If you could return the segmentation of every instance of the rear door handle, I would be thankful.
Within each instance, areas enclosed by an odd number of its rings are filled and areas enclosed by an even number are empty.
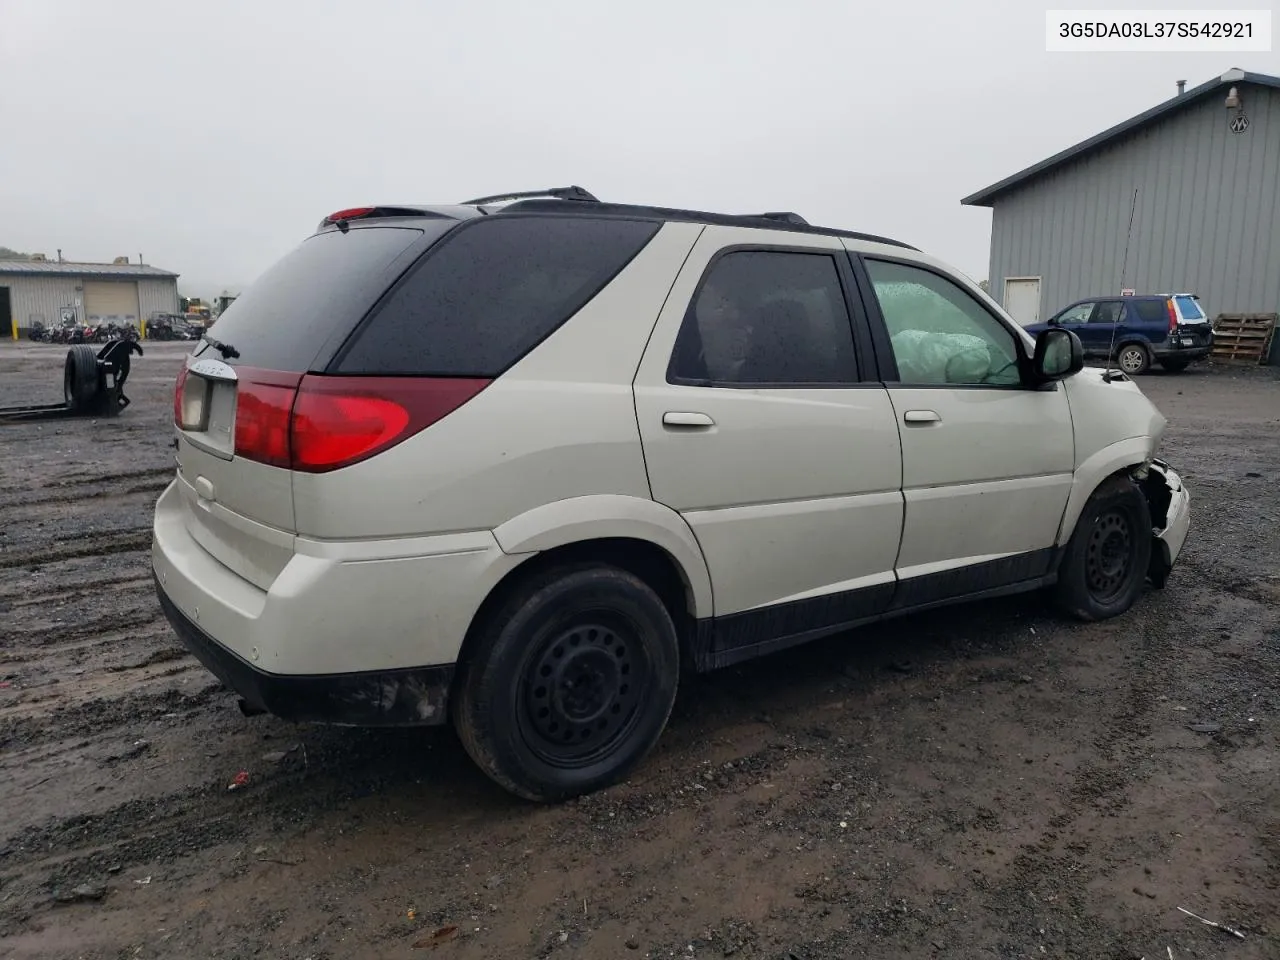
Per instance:
[[[941,422],[941,417],[937,412],[930,410],[909,410],[904,413],[904,422],[908,424],[928,424]]]
[[[669,411],[663,414],[663,422],[665,426],[702,428],[714,426],[715,422],[711,416],[702,413],[694,412]]]

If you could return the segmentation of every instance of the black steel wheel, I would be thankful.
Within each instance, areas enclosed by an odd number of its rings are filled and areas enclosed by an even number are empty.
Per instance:
[[[611,752],[634,726],[651,683],[651,664],[640,652],[641,643],[633,624],[615,620],[605,611],[587,615],[563,631],[547,637],[529,661],[520,687],[519,707],[526,716],[525,741],[544,762],[559,766],[578,767]]]
[[[542,572],[516,587],[480,623],[460,666],[452,703],[453,719],[466,750],[486,774],[511,792],[532,800],[553,801],[592,791],[619,780],[645,756],[661,734],[674,702],[679,670],[678,636],[669,611],[650,586],[626,571],[604,565],[579,565]]]
[[[1090,531],[1085,554],[1085,582],[1090,593],[1099,603],[1106,603],[1112,600],[1128,581],[1133,558],[1131,525],[1125,511],[1113,508],[1095,519]]]
[[[1148,575],[1152,548],[1152,530],[1149,507],[1140,489],[1129,477],[1113,477],[1104,482],[1086,503],[1062,558],[1054,593],[1059,605],[1074,616],[1087,621],[1106,619],[1127,611],[1137,599]]]

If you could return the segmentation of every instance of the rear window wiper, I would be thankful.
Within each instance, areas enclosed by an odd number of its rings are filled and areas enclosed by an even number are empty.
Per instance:
[[[240,354],[232,345],[223,343],[220,341],[206,335],[201,339],[221,353],[224,359],[232,359],[239,358]]]

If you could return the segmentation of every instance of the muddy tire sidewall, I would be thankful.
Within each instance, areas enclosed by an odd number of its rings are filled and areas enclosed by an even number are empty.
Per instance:
[[[1072,616],[1085,621],[1097,621],[1120,615],[1130,609],[1144,588],[1149,568],[1152,548],[1152,527],[1149,508],[1139,488],[1129,477],[1113,477],[1104,482],[1086,503],[1061,562],[1054,594],[1059,607]],[[1128,542],[1125,572],[1118,587],[1098,593],[1096,569],[1099,551],[1105,551],[1120,531],[1127,531]],[[1100,535],[1110,535],[1104,543],[1099,544]]]
[[[453,720],[469,756],[494,780],[517,796],[540,802],[554,802],[597,790],[621,779],[651,750],[665,726],[675,698],[679,675],[679,647],[676,628],[661,598],[639,578],[612,566],[582,565],[538,576],[516,591],[488,616],[461,668],[453,702]],[[556,638],[577,631],[578,625],[607,620],[624,636],[633,681],[645,684],[632,711],[618,721],[617,732],[599,748],[598,755],[571,760],[549,756],[533,713],[530,689],[538,684],[536,670]]]

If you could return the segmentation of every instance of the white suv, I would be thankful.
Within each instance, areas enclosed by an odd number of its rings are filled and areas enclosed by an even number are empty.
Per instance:
[[[617,781],[652,748],[669,716],[682,666],[706,671],[883,618],[963,600],[1048,587],[1072,614],[1092,620],[1125,612],[1149,580],[1161,586],[1189,530],[1189,497],[1177,475],[1154,457],[1166,420],[1124,376],[1083,369],[1079,339],[1061,329],[1030,337],[970,280],[904,243],[809,225],[793,213],[735,216],[603,203],[576,187],[449,206],[368,207],[337,212],[238,299],[188,358],[175,389],[177,476],[156,505],[153,560],[160,601],[180,637],[240,697],[244,711],[355,725],[455,724],[471,756],[497,782],[523,797],[554,801]]]

